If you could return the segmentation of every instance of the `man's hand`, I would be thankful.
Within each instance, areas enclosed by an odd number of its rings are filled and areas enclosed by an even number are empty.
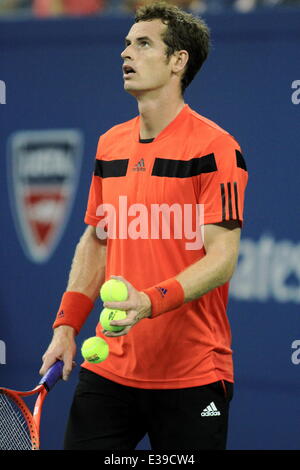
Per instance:
[[[111,321],[111,325],[125,327],[122,331],[118,332],[104,331],[103,332],[106,336],[115,337],[126,335],[134,325],[144,318],[150,317],[151,313],[151,303],[149,298],[146,294],[135,289],[127,280],[120,276],[111,276],[111,278],[119,280],[123,282],[127,286],[128,292],[128,300],[121,302],[104,302],[104,307],[112,309],[125,310],[127,314],[127,318],[123,320],[115,321]]]
[[[63,380],[67,380],[75,364],[73,360],[75,356],[76,350],[76,344],[74,339],[75,335],[75,330],[71,327],[66,325],[62,325],[56,328],[55,328],[52,340],[48,348],[42,358],[43,364],[39,372],[43,376],[47,371],[57,360],[61,360],[64,362],[63,373]]]

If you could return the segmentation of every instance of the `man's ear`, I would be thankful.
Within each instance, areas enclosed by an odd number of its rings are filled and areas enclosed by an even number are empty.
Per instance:
[[[185,50],[181,50],[179,51],[175,51],[175,53],[173,55],[173,71],[174,73],[178,73],[183,72],[188,62],[189,56],[188,52]]]

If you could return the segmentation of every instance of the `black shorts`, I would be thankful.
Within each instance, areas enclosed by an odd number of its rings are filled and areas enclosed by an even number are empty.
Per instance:
[[[182,389],[152,390],[134,388],[118,384],[82,368],[80,372],[79,379],[71,409],[66,431],[64,450],[134,450],[142,438],[148,433],[151,449],[155,451],[188,450],[224,450],[226,446],[229,404],[233,393],[233,383],[221,381],[207,385]]]

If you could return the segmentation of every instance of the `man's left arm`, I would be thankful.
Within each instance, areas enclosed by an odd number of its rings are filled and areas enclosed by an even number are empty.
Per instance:
[[[175,277],[179,283],[183,291],[184,303],[197,299],[211,290],[224,284],[230,280],[234,272],[238,257],[241,230],[239,222],[233,220],[215,224],[208,224],[203,226],[203,235],[205,252],[205,256],[185,269]],[[126,279],[118,276],[111,276],[125,282],[129,293],[128,300],[124,302],[105,302],[104,307],[123,309],[127,311],[127,319],[114,322],[110,324],[126,327],[120,332],[104,332],[108,336],[121,336],[127,334],[134,325],[140,320],[151,316],[151,301],[147,294],[136,290]]]
[[[175,277],[182,285],[184,292],[184,301],[186,302],[197,299],[211,290],[224,284],[230,280],[234,272],[238,257],[241,229],[238,221],[228,221],[216,224],[209,224],[204,226],[204,244],[206,255],[201,259],[187,268]]]

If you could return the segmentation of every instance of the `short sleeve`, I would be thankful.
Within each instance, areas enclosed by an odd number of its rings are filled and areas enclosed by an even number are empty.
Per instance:
[[[102,203],[102,176],[99,170],[100,154],[100,144],[101,138],[100,136],[98,143],[95,164],[95,168],[92,177],[89,193],[87,207],[84,220],[87,225],[97,226],[102,217],[96,216],[97,209]]]
[[[204,224],[217,223],[232,220],[236,220],[243,224],[243,219],[245,192],[248,180],[248,174],[245,160],[239,145],[232,136],[227,133],[215,139],[206,149],[205,155],[209,156],[210,160],[214,162],[209,171],[200,174],[198,184],[199,191],[198,198],[198,202],[203,205],[202,208],[204,215]]]

